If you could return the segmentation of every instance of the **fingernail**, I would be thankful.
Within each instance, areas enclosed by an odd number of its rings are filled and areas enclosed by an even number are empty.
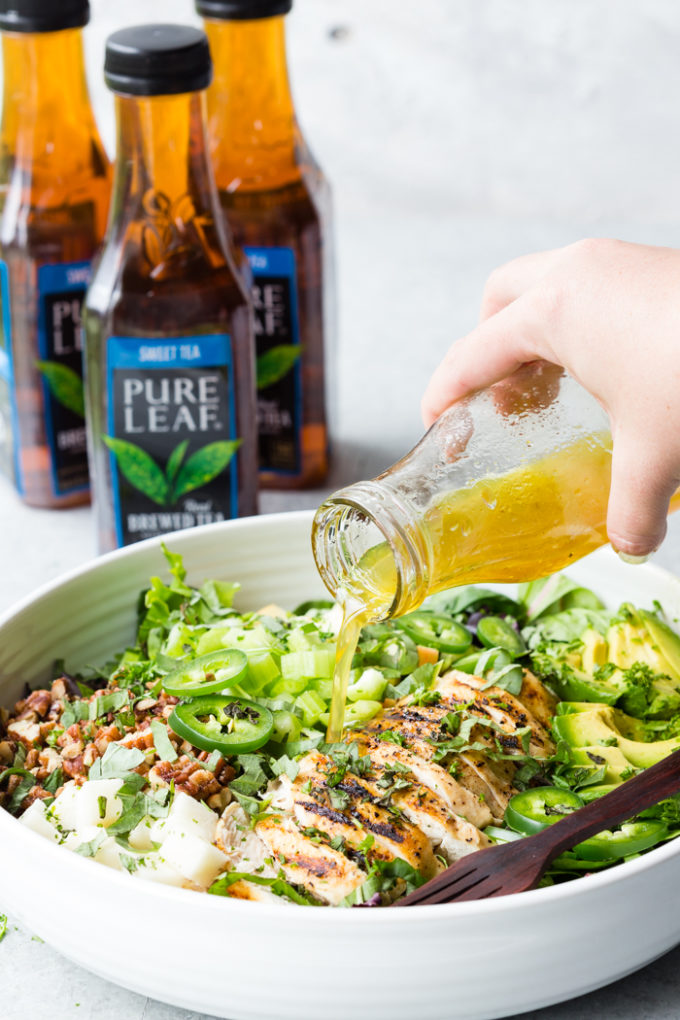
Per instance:
[[[633,555],[621,551],[617,551],[617,555],[624,563],[632,565],[640,565],[648,561],[648,555]]]

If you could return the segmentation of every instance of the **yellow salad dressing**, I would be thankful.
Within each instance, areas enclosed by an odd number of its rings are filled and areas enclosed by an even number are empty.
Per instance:
[[[442,497],[423,512],[417,524],[431,552],[431,575],[418,594],[413,609],[428,595],[456,585],[484,582],[514,582],[532,580],[559,571],[607,542],[606,521],[611,472],[611,437],[606,433],[589,437],[500,476],[485,478]],[[386,542],[369,550],[349,580],[351,590],[337,593],[343,608],[343,623],[338,637],[328,741],[341,740],[348,676],[361,629],[366,623],[388,617],[397,587],[396,562]],[[671,510],[680,505],[679,493],[671,500]]]

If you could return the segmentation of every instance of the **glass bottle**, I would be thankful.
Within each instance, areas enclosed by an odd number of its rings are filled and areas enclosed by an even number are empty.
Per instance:
[[[427,595],[456,585],[481,582],[513,582],[535,579],[564,568],[607,542],[606,521],[611,471],[611,439],[608,418],[595,400],[570,377],[549,364],[537,363],[521,369],[512,378],[454,404],[437,421],[409,454],[375,480],[357,483],[335,493],[316,512],[312,543],[318,568],[331,593],[354,605],[346,615],[361,611],[363,622],[401,615],[418,607]],[[680,505],[675,495],[670,509]]]
[[[220,199],[235,244],[245,251],[251,274],[256,333],[260,483],[269,488],[299,488],[322,483],[329,467],[326,405],[328,340],[330,328],[331,275],[330,190],[300,131],[291,94],[286,61],[284,15],[292,8],[291,0],[196,0],[197,11],[204,16],[216,72],[208,94],[208,123],[212,156]]]
[[[39,507],[67,507],[89,500],[82,380],[81,308],[90,275],[90,262],[103,237],[110,192],[110,167],[97,131],[89,98],[84,69],[82,28],[89,20],[88,0],[0,0],[4,86],[0,149],[0,295],[3,313],[0,334],[0,470],[12,479],[26,502]]]
[[[115,94],[117,145],[112,206],[105,242],[87,297],[84,320],[88,441],[100,548],[104,550],[176,529],[257,512],[257,465],[252,317],[247,294],[230,254],[206,146],[204,91],[212,75],[208,40],[199,29],[169,25],[145,25],[122,30],[108,37],[104,78]]]

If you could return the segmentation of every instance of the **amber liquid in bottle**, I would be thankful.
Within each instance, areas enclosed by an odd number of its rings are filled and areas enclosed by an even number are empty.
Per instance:
[[[88,297],[85,314],[89,445],[100,547],[102,551],[159,533],[257,511],[257,470],[252,323],[245,287],[231,259],[206,150],[204,93],[194,92],[175,95],[133,96],[115,95],[118,138],[112,208],[106,241]],[[214,370],[229,375],[230,396],[218,407],[216,383],[203,367],[177,369],[203,348],[213,335],[230,337],[230,366]],[[203,465],[203,486],[196,472],[189,478],[192,459],[208,442],[224,443],[228,417],[239,444],[231,465]],[[115,375],[126,370],[112,365],[113,343],[148,359],[147,367],[133,369],[122,381],[125,407],[115,408]],[[133,463],[110,445],[111,436],[143,448],[140,480]],[[216,517],[211,494],[231,487],[231,509]]]
[[[104,234],[110,191],[110,168],[95,125],[85,78],[81,30],[77,28],[39,33],[2,33],[4,99],[0,138],[0,255],[8,271],[2,291],[3,310],[2,351],[6,365],[11,357],[11,374],[0,375],[0,470],[12,477],[27,503],[42,507],[69,507],[89,500],[82,394],[81,307],[90,273],[89,264]]]
[[[328,471],[328,441],[325,392],[327,383],[324,350],[329,318],[329,189],[304,140],[296,122],[286,65],[284,19],[280,16],[246,20],[207,20],[205,24],[214,61],[214,80],[208,91],[209,134],[217,187],[234,243],[244,250],[250,264],[256,335],[259,449],[261,485],[271,488],[302,488],[322,483]]]

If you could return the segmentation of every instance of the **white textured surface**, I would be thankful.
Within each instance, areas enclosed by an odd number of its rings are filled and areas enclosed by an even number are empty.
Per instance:
[[[473,325],[484,279],[495,264],[524,251],[559,245],[590,233],[672,245],[680,244],[678,96],[680,92],[680,9],[675,0],[458,0],[422,0],[416,5],[379,0],[297,0],[289,32],[294,87],[302,124],[335,189],[341,334],[341,457],[338,479],[372,475],[402,451],[419,435],[418,399],[429,374],[448,343]],[[0,949],[0,983],[17,991],[10,1013],[3,995],[2,1020],[49,1016],[54,1020],[199,1020],[196,1015],[151,1002],[97,979],[12,927]],[[88,510],[57,514],[27,510],[0,488],[0,609],[46,580],[92,556],[95,547]],[[584,1016],[621,1020],[674,1020],[678,1016],[680,952],[676,951],[638,975],[581,1000],[530,1015],[533,1020],[579,1020]],[[94,20],[87,33],[89,69],[97,112],[108,147],[113,139],[110,106],[99,72],[105,34],[122,24],[154,20],[193,20],[192,0],[93,0]],[[680,571],[680,521],[676,521],[658,561]],[[296,497],[266,497],[265,508],[315,505],[314,493]]]

